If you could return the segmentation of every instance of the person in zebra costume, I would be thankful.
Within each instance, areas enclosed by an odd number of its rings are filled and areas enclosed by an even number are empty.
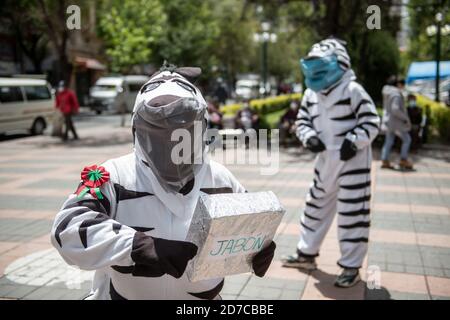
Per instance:
[[[185,273],[186,264],[197,254],[197,246],[185,240],[198,199],[201,194],[246,192],[244,188],[224,166],[208,159],[205,137],[207,122],[206,103],[200,91],[191,81],[201,74],[200,68],[177,68],[171,65],[164,65],[141,89],[136,99],[132,119],[132,128],[134,140],[134,151],[127,155],[106,161],[103,165],[85,167],[81,174],[81,182],[75,194],[70,195],[55,218],[51,234],[51,242],[67,263],[88,270],[95,270],[91,293],[86,299],[126,300],[131,299],[219,299],[224,282],[223,278],[190,282]],[[252,261],[254,273],[261,277],[266,273],[274,254],[275,246],[273,242],[255,256]],[[183,150],[183,161],[174,160],[172,154],[179,142],[171,141],[178,128],[190,135],[182,137],[195,148]]]
[[[306,148],[317,154],[313,181],[306,197],[305,209],[301,217],[301,231],[296,253],[282,258],[282,262],[285,267],[293,267],[314,270],[317,266],[315,259],[319,254],[320,247],[337,211],[338,234],[341,256],[337,264],[344,269],[334,283],[339,287],[351,287],[360,280],[359,271],[367,251],[370,222],[371,179],[370,174],[372,157],[371,144],[379,132],[380,119],[371,98],[361,85],[357,83],[355,74],[351,67],[351,62],[343,41],[331,38],[313,45],[307,56],[301,60],[301,67],[305,77],[307,88],[303,97],[297,120],[297,136]]]

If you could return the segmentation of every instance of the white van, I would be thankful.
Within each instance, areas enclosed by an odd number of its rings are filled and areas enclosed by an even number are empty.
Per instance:
[[[11,131],[22,130],[26,130],[33,134],[38,135],[42,134],[47,126],[51,121],[55,109],[54,96],[51,91],[51,87],[46,80],[18,78],[0,78],[0,135]]]
[[[115,113],[119,113],[123,111],[128,112],[132,111],[137,94],[141,88],[150,78],[146,76],[137,75],[131,76],[116,76],[102,77],[97,80],[94,86],[90,88],[89,102],[91,110],[95,110],[98,115],[104,111],[110,111]]]

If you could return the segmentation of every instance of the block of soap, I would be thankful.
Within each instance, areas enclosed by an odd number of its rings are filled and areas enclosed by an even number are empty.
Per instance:
[[[230,193],[209,195],[205,194],[201,195],[197,204],[187,236],[186,241],[192,242],[198,246],[198,252],[195,258],[190,261],[186,270],[189,280],[193,282],[203,280],[223,277],[229,275],[244,273],[252,271],[251,261],[255,254],[270,244],[283,217],[285,210],[273,192],[240,193]]]

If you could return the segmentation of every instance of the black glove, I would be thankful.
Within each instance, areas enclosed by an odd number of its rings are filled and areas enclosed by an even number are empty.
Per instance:
[[[267,271],[269,267],[274,256],[274,254],[276,246],[275,242],[272,241],[269,246],[268,246],[259,252],[255,255],[252,261],[252,266],[255,273],[258,277],[263,277]]]
[[[183,274],[186,268],[188,261],[192,259],[196,254],[198,249],[196,245],[189,242],[163,239],[151,237],[146,235],[142,232],[136,232],[133,241],[133,245],[131,257],[136,264],[134,268],[133,274],[137,275],[157,277],[167,274],[171,275],[176,278],[180,278]]]
[[[357,148],[355,144],[351,141],[347,139],[344,139],[340,151],[340,158],[342,161],[346,161],[354,157],[355,156],[357,152]]]
[[[306,148],[315,153],[318,153],[324,151],[326,148],[322,141],[316,136],[312,136],[314,137],[309,138],[306,143]]]

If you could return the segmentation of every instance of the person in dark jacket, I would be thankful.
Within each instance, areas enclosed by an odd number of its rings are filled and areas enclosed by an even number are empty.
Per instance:
[[[280,121],[279,125],[280,135],[280,144],[286,147],[288,138],[289,138],[293,135],[295,135],[295,130],[296,126],[295,123],[297,119],[298,109],[299,111],[299,105],[296,101],[292,101],[290,105],[290,107],[281,118]]]
[[[422,121],[422,108],[417,105],[416,96],[413,94],[409,94],[407,100],[407,110],[408,114],[411,124],[411,128],[410,133],[412,140],[411,149],[417,149],[421,143],[420,134],[421,127]]]

